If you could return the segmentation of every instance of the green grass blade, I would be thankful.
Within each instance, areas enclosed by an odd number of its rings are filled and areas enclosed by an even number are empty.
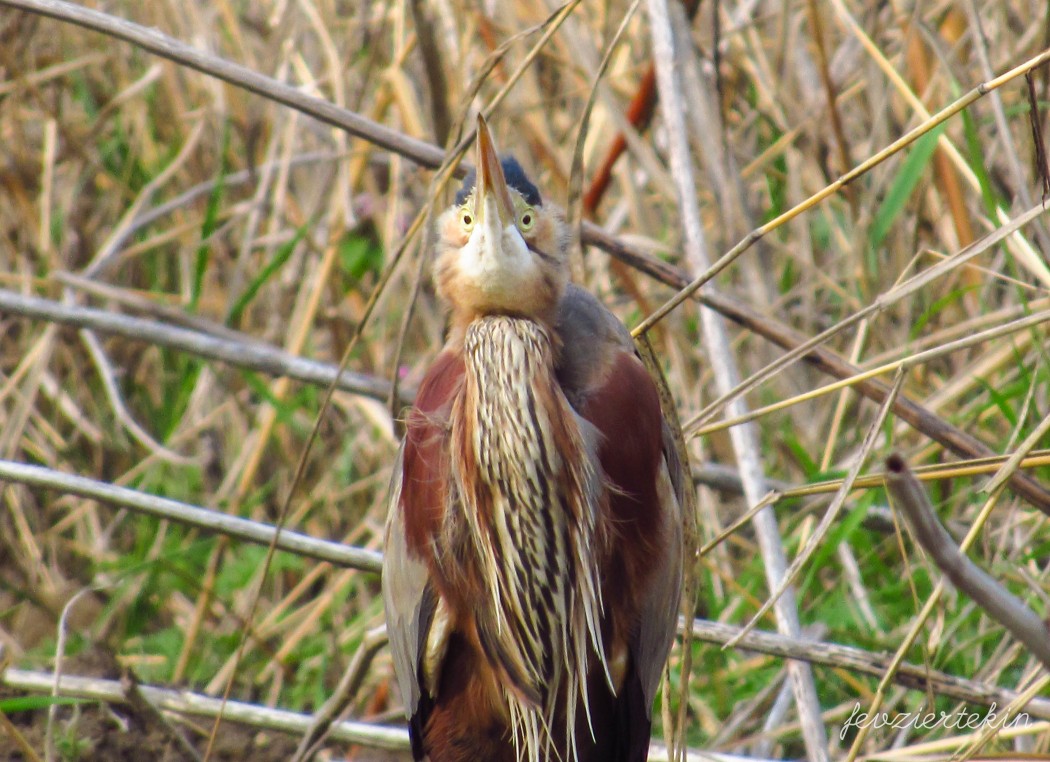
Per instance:
[[[210,247],[208,240],[217,228],[225,190],[226,178],[229,169],[227,157],[230,140],[230,128],[228,122],[224,125],[218,178],[210,193],[201,230],[201,244],[198,248],[195,259],[190,302],[188,307],[190,312],[196,312],[203,287],[203,282],[210,258]]]
[[[7,698],[0,700],[0,712],[7,714],[44,709],[54,705],[71,705],[87,703],[87,699],[65,696],[32,695]]]
[[[944,125],[941,125],[917,140],[901,166],[899,172],[892,182],[875,215],[869,234],[869,248],[876,251],[893,226],[895,221],[904,209],[909,199],[923,176],[936,148],[938,138],[944,132]]]
[[[295,248],[305,235],[311,223],[308,222],[299,227],[292,238],[277,249],[273,257],[251,281],[237,299],[228,312],[226,319],[227,325],[236,325],[240,320],[244,312],[257,295],[260,290],[281,268],[287,262]]]

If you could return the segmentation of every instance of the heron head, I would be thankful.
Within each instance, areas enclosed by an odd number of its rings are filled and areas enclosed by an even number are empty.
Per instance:
[[[451,305],[454,321],[464,324],[489,314],[514,315],[551,323],[568,278],[568,231],[561,210],[543,203],[539,193],[515,159],[508,157],[501,161],[485,120],[479,115],[477,133],[477,168],[467,176],[453,206],[442,215],[438,223],[439,243],[435,274],[439,295]]]

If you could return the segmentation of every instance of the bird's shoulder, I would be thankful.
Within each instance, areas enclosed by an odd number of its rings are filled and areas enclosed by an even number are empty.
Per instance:
[[[650,502],[659,466],[665,447],[664,422],[656,385],[636,352],[630,335],[619,319],[590,293],[576,286],[570,286],[561,302],[556,327],[560,348],[556,372],[563,391],[577,413],[598,429],[601,436],[599,450],[603,468],[620,489],[635,495],[644,502]]]
[[[608,310],[593,294],[574,284],[569,284],[560,302],[554,327],[559,347],[556,372],[563,391],[575,407],[590,393],[601,387],[609,378],[613,366],[623,354],[634,355],[634,349],[630,335],[619,319]]]
[[[463,356],[461,348],[446,346],[436,357],[426,372],[419,386],[413,409],[428,416],[440,415],[451,402],[461,385],[465,369]]]
[[[428,370],[419,386],[415,402],[406,419],[401,468],[400,501],[404,511],[404,523],[408,550],[421,557],[425,557],[429,546],[428,537],[436,531],[442,519],[447,491],[448,463],[447,441],[451,406],[463,382],[464,366],[462,354],[446,348],[437,357]]]

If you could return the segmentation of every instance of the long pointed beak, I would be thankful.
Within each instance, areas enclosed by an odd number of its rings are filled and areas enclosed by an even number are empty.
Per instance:
[[[484,118],[479,112],[477,127],[477,170],[475,208],[478,223],[486,223],[485,216],[490,207],[489,199],[494,200],[493,205],[498,215],[501,229],[512,223],[515,217],[513,205],[504,174],[492,137]]]

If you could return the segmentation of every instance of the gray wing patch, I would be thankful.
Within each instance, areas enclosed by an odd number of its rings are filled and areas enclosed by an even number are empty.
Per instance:
[[[651,717],[653,703],[676,630],[681,596],[683,539],[681,511],[674,471],[678,459],[665,454],[672,463],[665,461],[659,475],[658,493],[661,509],[664,513],[664,530],[669,536],[666,553],[659,559],[660,567],[656,572],[651,595],[646,598],[640,613],[640,625],[634,654],[639,676],[645,697],[647,711]]]
[[[620,351],[634,352],[634,347],[629,333],[617,317],[588,292],[570,283],[559,305],[556,329],[562,347],[556,364],[557,377],[570,403],[578,409],[584,395],[603,378],[613,360]]]
[[[389,641],[397,679],[407,715],[411,718],[418,709],[421,695],[420,668],[436,604],[436,597],[429,582],[429,573],[425,564],[409,554],[404,531],[404,517],[401,501],[403,446],[396,460],[390,491],[382,579],[382,591]]]

